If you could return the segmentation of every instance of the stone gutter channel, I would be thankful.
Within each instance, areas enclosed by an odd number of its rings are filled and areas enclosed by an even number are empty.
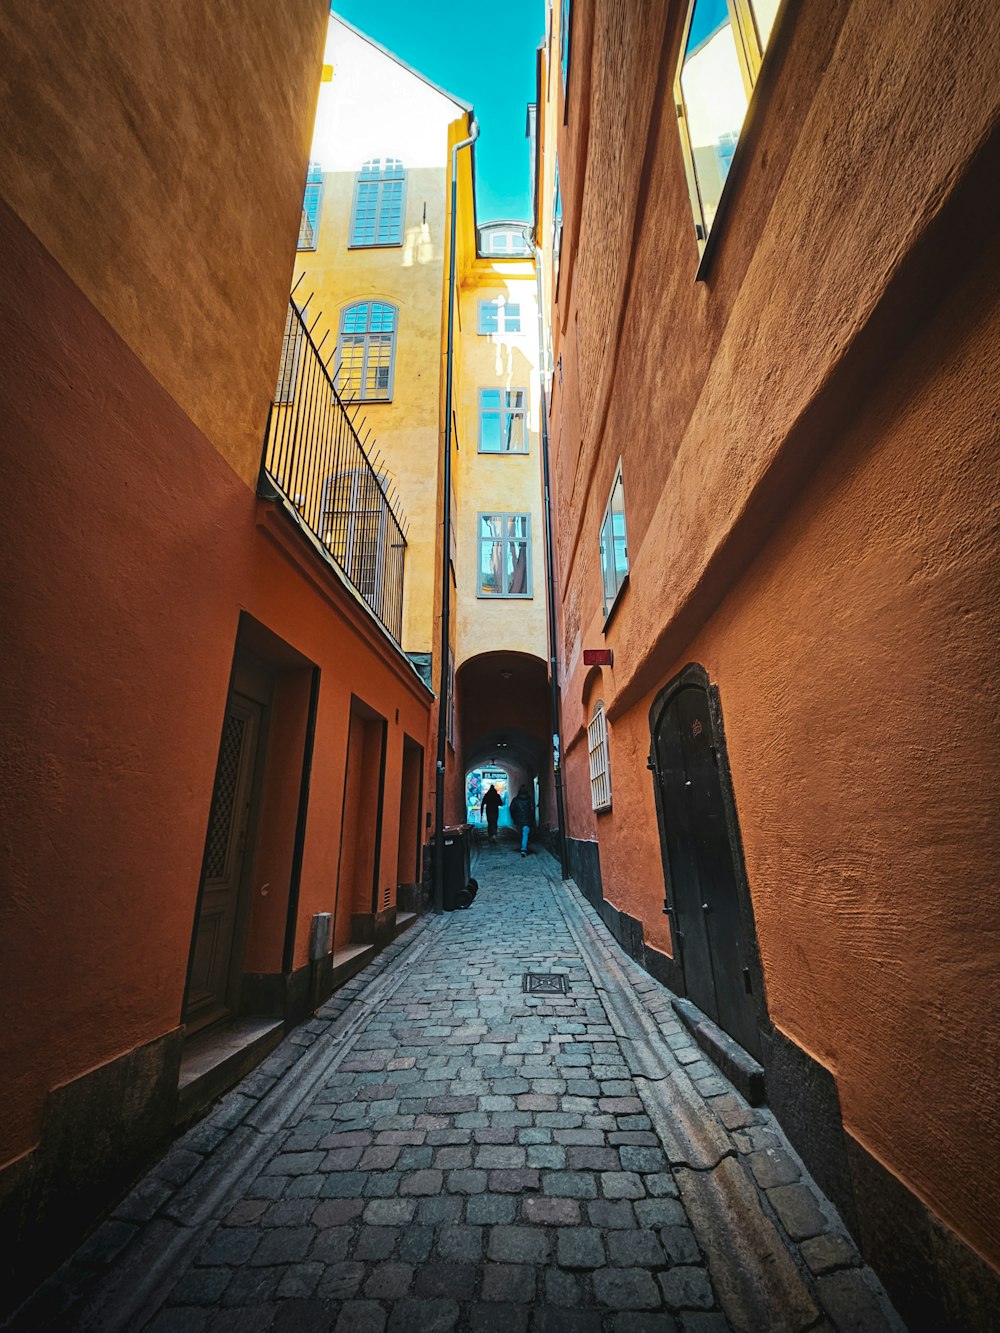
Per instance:
[[[542,851],[535,860],[593,982],[650,1120],[661,1142],[730,1328],[752,1333],[834,1328],[904,1331],[874,1274],[864,1267],[836,1212],[812,1181],[767,1108],[751,1108],[709,1063],[672,1013],[671,994],[624,953],[572,881],[561,881],[555,860]],[[180,1273],[220,1224],[234,1194],[261,1174],[275,1155],[293,1146],[296,1127],[325,1077],[348,1055],[359,1036],[455,918],[425,916],[343,987],[200,1122],[181,1136],[71,1258],[3,1326],[17,1333],[59,1327],[95,1333],[133,1333],[154,1318]]]

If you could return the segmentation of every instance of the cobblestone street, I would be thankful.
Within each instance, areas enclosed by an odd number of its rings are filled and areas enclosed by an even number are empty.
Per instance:
[[[862,1268],[833,1211],[812,1185],[766,1109],[751,1109],[702,1055],[672,1013],[669,994],[622,953],[588,905],[544,851],[521,860],[510,843],[482,849],[475,872],[482,888],[472,910],[423,920],[348,985],[178,1142],[27,1309],[15,1326],[190,1333],[263,1330],[442,1331],[453,1329],[598,1333],[828,1328],[870,1330],[901,1327],[870,1270]],[[569,993],[525,993],[526,973],[566,979]]]

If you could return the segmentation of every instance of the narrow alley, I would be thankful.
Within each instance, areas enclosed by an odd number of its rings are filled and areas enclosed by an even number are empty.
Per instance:
[[[333,1329],[361,1333],[428,1333],[451,1330],[641,1333],[902,1328],[883,1294],[766,1110],[752,1109],[702,1056],[673,1014],[669,995],[623,954],[594,913],[545,851],[521,861],[512,838],[482,848],[474,867],[482,887],[471,910],[425,920],[345,987],[169,1151],[13,1327],[34,1328],[42,1317],[65,1329],[170,1333]]]

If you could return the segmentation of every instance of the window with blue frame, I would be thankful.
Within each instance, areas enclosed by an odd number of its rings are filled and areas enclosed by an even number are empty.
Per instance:
[[[297,249],[302,250],[315,250],[318,244],[318,240],[323,188],[323,175],[321,166],[314,162],[309,165],[300,223],[300,229]]]
[[[563,222],[563,215],[558,155],[557,154],[555,165],[553,216],[552,227],[553,277],[553,286],[556,287],[558,280]]]
[[[528,451],[527,428],[527,395],[524,389],[505,390],[497,388],[479,389],[480,420],[479,431],[479,452],[493,454],[523,454]]]
[[[602,580],[603,611],[606,620],[628,575],[629,567],[621,463],[619,463],[600,530],[600,561]]]
[[[395,306],[385,302],[366,301],[347,306],[341,314],[334,378],[338,392],[344,401],[388,401],[392,399],[398,311]]]
[[[356,179],[349,240],[349,248],[369,248],[401,245],[403,240],[405,205],[406,172],[400,159],[388,158],[369,159],[364,163]]]

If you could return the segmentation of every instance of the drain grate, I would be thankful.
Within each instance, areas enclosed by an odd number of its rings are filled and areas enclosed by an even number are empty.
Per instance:
[[[522,975],[522,991],[531,994],[566,994],[569,990],[568,978],[563,974],[541,974],[528,972]]]

